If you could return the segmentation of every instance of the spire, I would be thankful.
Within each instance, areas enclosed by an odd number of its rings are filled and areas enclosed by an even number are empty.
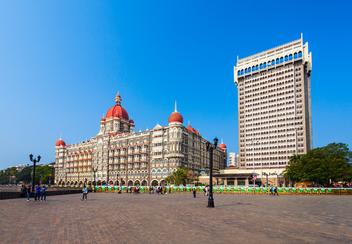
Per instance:
[[[175,99],[174,112],[177,112],[177,101]]]
[[[221,144],[223,144],[223,138],[221,138]]]
[[[117,105],[120,105],[122,100],[121,95],[120,97],[120,92],[118,91],[115,97],[115,101]]]

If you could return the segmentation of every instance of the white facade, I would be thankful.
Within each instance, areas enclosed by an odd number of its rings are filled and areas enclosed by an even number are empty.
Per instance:
[[[272,172],[281,173],[288,164],[291,155],[306,153],[311,147],[311,109],[310,86],[310,76],[312,64],[312,56],[308,49],[308,43],[303,44],[303,37],[297,40],[251,56],[237,60],[237,64],[234,68],[234,77],[238,92],[238,112],[239,126],[238,130],[239,152],[239,168]]]
[[[235,152],[229,152],[229,167],[237,167],[237,156]]]
[[[140,132],[134,132],[134,121],[129,119],[127,112],[121,106],[121,98],[119,93],[116,98],[116,105],[110,108],[105,117],[101,120],[99,133],[87,141],[76,144],[67,145],[60,139],[56,144],[55,182],[60,185],[69,185],[97,182],[102,182],[126,185],[154,185],[165,184],[163,180],[179,167],[183,166],[192,170],[197,173],[209,166],[209,157],[206,148],[207,141],[193,128],[189,125],[185,128],[181,114],[175,111],[169,116],[169,122],[167,126],[156,125],[153,129]],[[219,170],[226,167],[226,151],[219,148],[214,151],[214,169]]]

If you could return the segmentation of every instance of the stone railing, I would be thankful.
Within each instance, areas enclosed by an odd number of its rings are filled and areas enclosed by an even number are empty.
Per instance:
[[[278,187],[277,190],[278,194],[283,194],[300,195],[304,194],[309,195],[352,195],[352,188],[327,188],[309,187],[305,188],[285,187]],[[238,187],[230,186],[213,186],[213,193],[226,194],[270,194],[270,187],[254,187],[236,186]],[[121,192],[127,192],[128,189],[127,186],[96,186],[95,189],[96,192],[119,192],[121,189]],[[194,189],[192,186],[166,186],[166,192],[170,193],[177,192],[190,192]],[[149,192],[151,187],[147,186],[139,186],[139,192]],[[195,189],[199,192],[204,192],[204,186],[196,186]],[[132,192],[136,192],[136,186],[132,186]]]

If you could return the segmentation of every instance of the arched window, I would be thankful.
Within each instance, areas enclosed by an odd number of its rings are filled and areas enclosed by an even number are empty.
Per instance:
[[[247,70],[249,69],[245,68],[245,74],[249,71]]]
[[[284,59],[285,62],[288,61],[289,58],[287,54]]]
[[[280,63],[283,63],[284,59],[283,57],[280,57]]]
[[[266,68],[267,65],[265,61],[263,64],[263,68]]]
[[[294,59],[297,59],[298,56],[297,53],[294,53]]]
[[[255,71],[255,66],[252,66],[252,71]]]
[[[238,76],[242,75],[241,74],[241,71],[239,69],[238,71]]]
[[[258,65],[256,65],[255,69],[258,70]]]
[[[261,70],[263,67],[263,63],[261,63],[259,67],[260,67]]]
[[[302,51],[299,51],[298,54],[298,58],[302,57]]]
[[[289,60],[292,60],[293,56],[291,53],[289,56]]]
[[[248,70],[248,72],[251,72],[251,67],[249,67]]]
[[[276,60],[276,64],[279,64],[280,62],[278,57]]]
[[[275,65],[275,60],[272,60],[271,63],[271,65]]]
[[[242,69],[241,71],[241,75],[243,75],[244,74],[244,70]]]

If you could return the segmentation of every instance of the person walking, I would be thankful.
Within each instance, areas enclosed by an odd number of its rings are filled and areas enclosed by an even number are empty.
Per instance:
[[[28,186],[25,186],[25,192],[27,199],[27,201],[30,201],[30,194],[31,188],[28,184]]]
[[[41,196],[41,201],[46,201],[46,186],[44,185],[41,189],[41,190],[40,196],[41,194],[40,198]]]
[[[84,201],[82,200],[87,200],[88,190],[88,189],[85,184],[82,190],[82,199],[80,200]]]
[[[278,196],[278,190],[277,185],[274,189],[274,195]]]
[[[36,200],[40,201],[40,198],[41,188],[39,184],[38,183],[35,187],[35,201],[38,201]]]
[[[196,187],[193,187],[193,197],[196,198]]]

